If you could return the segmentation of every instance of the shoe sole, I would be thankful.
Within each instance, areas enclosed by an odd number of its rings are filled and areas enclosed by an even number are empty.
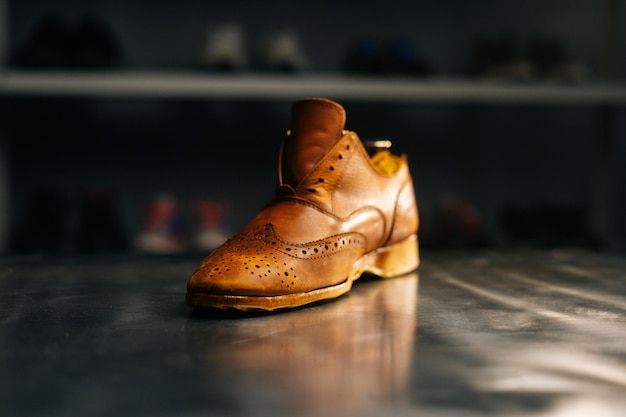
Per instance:
[[[256,296],[218,295],[202,293],[187,293],[186,298],[187,305],[196,308],[238,309],[244,311],[262,310],[267,311],[286,308],[293,308],[319,301],[336,298],[350,291],[353,282],[364,273],[369,273],[386,279],[404,275],[414,271],[419,265],[419,253],[417,236],[413,235],[408,238],[393,245],[382,247],[367,254],[355,262],[352,271],[345,281],[335,285],[314,290],[308,292],[273,296]]]

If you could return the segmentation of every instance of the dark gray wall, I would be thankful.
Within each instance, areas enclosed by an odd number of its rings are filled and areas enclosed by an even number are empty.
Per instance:
[[[365,37],[377,39],[409,38],[440,75],[466,76],[475,36],[514,33],[524,46],[532,36],[556,36],[564,42],[572,56],[587,64],[594,79],[612,78],[623,81],[626,75],[624,47],[626,8],[620,1],[563,0],[513,2],[489,1],[287,2],[117,1],[59,1],[30,0],[11,3],[11,47],[16,48],[24,42],[43,16],[53,12],[72,24],[89,15],[100,16],[115,31],[123,48],[125,66],[136,68],[193,68],[203,28],[216,22],[235,21],[245,27],[250,45],[277,28],[297,29],[316,70],[331,72],[341,70],[347,47],[354,40]],[[179,197],[192,223],[190,201],[199,194],[226,198],[230,203],[232,229],[239,229],[268,198],[274,184],[276,151],[288,122],[290,103],[253,101],[239,102],[104,100],[16,100],[10,104],[15,212],[21,213],[30,193],[43,183],[58,188],[73,202],[85,188],[102,187],[113,189],[118,199],[124,225],[131,236],[141,228],[141,206],[155,195],[166,192]],[[626,235],[626,225],[619,212],[626,204],[624,181],[626,173],[620,162],[626,155],[624,110],[608,115],[600,109],[583,107],[479,106],[436,106],[347,102],[348,126],[364,138],[387,137],[394,140],[397,151],[409,153],[425,225],[435,223],[442,206],[450,197],[461,198],[475,206],[490,237],[497,243],[506,243],[501,223],[502,211],[508,207],[558,206],[584,212],[585,225],[611,243],[612,248],[622,248]],[[598,196],[608,177],[611,207],[598,207]],[[608,176],[596,177],[598,161],[614,162]],[[614,139],[609,156],[599,160],[606,137]],[[76,204],[70,203],[70,212],[76,212]]]

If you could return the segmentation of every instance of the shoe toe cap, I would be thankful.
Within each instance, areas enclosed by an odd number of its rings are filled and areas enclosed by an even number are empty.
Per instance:
[[[206,258],[188,281],[188,292],[221,295],[272,296],[306,292],[338,284],[354,275],[354,263],[363,255],[364,245],[363,239],[357,234],[352,233],[335,235],[326,239],[305,243],[285,242],[275,231],[273,225],[269,224],[242,233],[229,240]]]

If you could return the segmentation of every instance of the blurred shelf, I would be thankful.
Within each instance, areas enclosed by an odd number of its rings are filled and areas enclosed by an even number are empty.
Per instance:
[[[429,79],[372,77],[345,75],[317,75],[224,74],[176,71],[161,72],[147,71],[74,71],[36,71],[8,70],[0,73],[0,96],[11,97],[54,97],[59,96],[97,98],[171,98],[292,100],[311,96],[326,97],[336,100],[406,102],[437,104],[468,104],[509,105],[626,106],[626,83],[592,82],[578,84],[569,84],[545,81],[539,82],[517,83],[493,80],[434,78]]]

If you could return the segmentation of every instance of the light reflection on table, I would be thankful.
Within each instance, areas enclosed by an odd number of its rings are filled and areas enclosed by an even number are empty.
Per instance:
[[[190,350],[201,366],[205,367],[208,379],[213,380],[216,371],[228,374],[232,380],[240,379],[249,383],[249,396],[237,396],[235,409],[253,410],[266,401],[260,408],[281,410],[292,415],[333,415],[366,411],[381,404],[391,405],[406,402],[408,383],[415,351],[415,336],[417,317],[418,276],[414,273],[404,277],[382,281],[365,278],[356,282],[351,292],[340,299],[293,311],[243,318],[217,328],[206,323],[207,317],[188,321],[187,332]],[[219,342],[212,345],[211,339]]]

